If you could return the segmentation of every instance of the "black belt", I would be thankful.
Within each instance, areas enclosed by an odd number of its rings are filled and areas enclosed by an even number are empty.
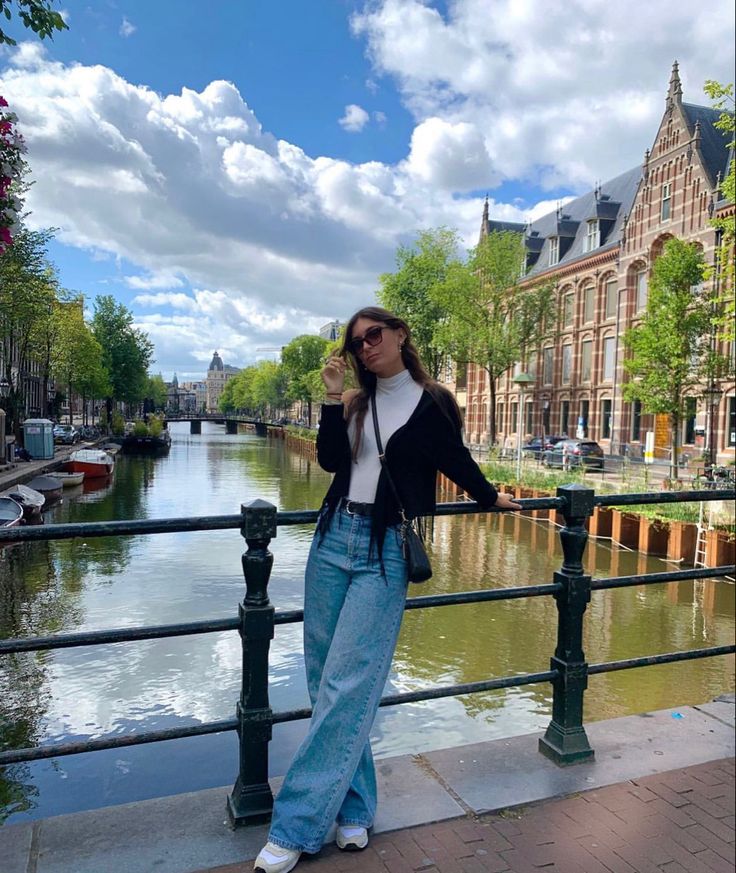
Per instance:
[[[374,504],[351,501],[343,496],[340,503],[340,509],[345,510],[348,514],[353,515],[370,516],[373,512],[373,508]]]

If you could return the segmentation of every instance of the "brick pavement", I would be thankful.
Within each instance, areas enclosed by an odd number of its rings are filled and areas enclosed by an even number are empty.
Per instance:
[[[468,817],[376,835],[365,852],[344,854],[331,845],[315,856],[303,856],[296,873],[499,873],[703,873],[734,873],[734,758],[729,758],[638,779],[526,807],[472,818]],[[215,868],[199,873],[243,873],[252,869],[252,861]]]

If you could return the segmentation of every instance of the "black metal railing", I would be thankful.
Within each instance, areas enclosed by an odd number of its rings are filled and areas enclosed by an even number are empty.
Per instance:
[[[268,654],[276,625],[303,621],[303,610],[276,611],[267,596],[273,558],[268,546],[278,527],[315,523],[318,511],[280,512],[272,505],[259,499],[241,507],[241,514],[203,517],[66,524],[0,530],[0,544],[78,537],[129,536],[205,530],[239,529],[248,547],[242,558],[246,592],[236,616],[186,623],[96,631],[0,641],[0,655],[235,630],[241,635],[243,664],[241,690],[234,718],[175,728],[0,752],[0,766],[47,758],[235,730],[239,736],[239,772],[227,805],[233,824],[256,822],[269,816],[273,800],[268,781],[268,751],[273,725],[310,717],[311,709],[271,711],[268,693]],[[539,751],[563,766],[590,759],[593,755],[583,724],[583,699],[589,676],[631,668],[735,653],[736,646],[726,645],[588,665],[582,645],[584,615],[592,593],[603,589],[731,576],[736,573],[734,565],[599,579],[584,573],[583,556],[587,539],[586,523],[596,507],[736,499],[735,490],[649,493],[596,496],[592,489],[576,484],[558,488],[556,497],[520,499],[523,510],[558,510],[566,521],[560,532],[564,563],[548,584],[413,597],[406,602],[406,610],[552,595],[556,600],[558,616],[557,644],[547,671],[437,687],[382,697],[380,707],[546,682],[553,686],[552,720],[539,743]],[[437,515],[463,515],[481,512],[475,503],[439,504]]]

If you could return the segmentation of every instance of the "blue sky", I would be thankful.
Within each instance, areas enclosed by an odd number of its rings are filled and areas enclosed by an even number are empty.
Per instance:
[[[537,3],[527,0],[459,0],[431,3],[414,0],[291,0],[279,3],[227,0],[205,4],[179,0],[67,0],[59,5],[71,29],[42,44],[11,24],[6,29],[24,44],[0,53],[0,90],[18,114],[35,183],[28,197],[32,225],[60,228],[49,250],[64,285],[87,294],[112,293],[130,307],[156,344],[156,370],[185,379],[201,375],[215,347],[236,366],[254,361],[263,346],[275,346],[372,301],[380,273],[391,270],[397,245],[410,243],[418,229],[443,225],[457,228],[466,247],[474,244],[486,192],[495,217],[522,220],[550,211],[562,197],[582,191],[637,164],[657,131],[672,62],[678,58],[687,101],[703,104],[702,83],[707,78],[730,79],[733,63],[731,3],[716,0],[705,15],[688,2],[642,4],[624,0],[614,17],[600,0]]]

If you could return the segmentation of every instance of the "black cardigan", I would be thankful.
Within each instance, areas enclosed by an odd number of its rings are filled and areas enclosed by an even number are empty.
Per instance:
[[[462,441],[461,426],[449,403],[445,412],[428,391],[424,390],[417,406],[406,423],[395,432],[384,445],[386,461],[408,518],[434,514],[436,507],[436,476],[438,470],[456,483],[484,508],[489,508],[497,501],[497,491],[485,478]],[[320,466],[335,475],[326,495],[319,530],[324,532],[341,498],[348,495],[352,458],[343,404],[322,405],[317,441],[317,455]],[[398,505],[382,468],[379,478],[374,503],[372,535],[381,553],[386,528],[401,521]],[[369,413],[364,420],[364,427],[373,427]]]

